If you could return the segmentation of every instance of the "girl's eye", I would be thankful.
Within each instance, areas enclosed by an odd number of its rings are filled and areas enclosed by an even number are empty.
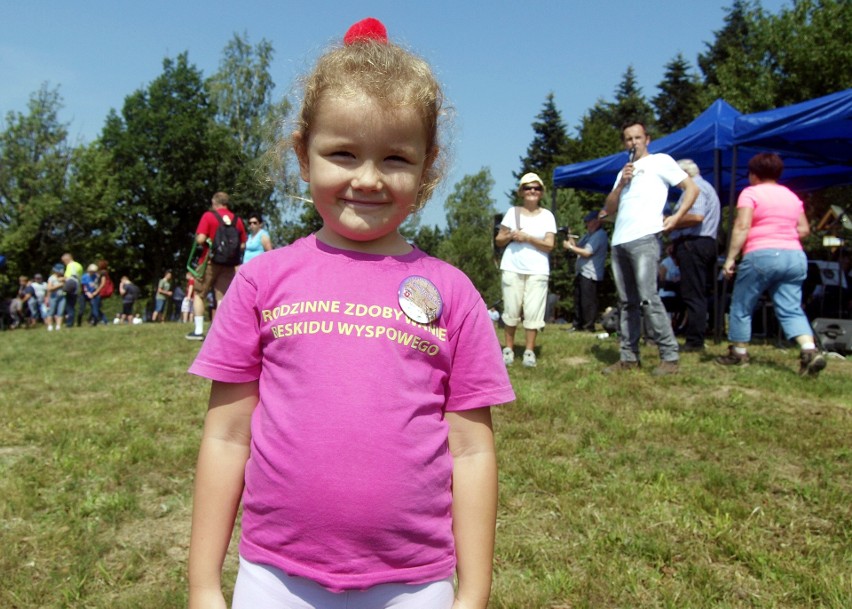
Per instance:
[[[405,163],[409,163],[408,159],[402,156],[398,155],[394,155],[387,157],[386,161],[387,160],[393,162]]]

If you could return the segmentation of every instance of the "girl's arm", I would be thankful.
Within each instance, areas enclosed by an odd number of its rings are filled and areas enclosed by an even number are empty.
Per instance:
[[[269,251],[273,249],[272,243],[268,233],[264,232],[261,236],[261,243],[264,251]]]
[[[449,446],[453,459],[453,499],[452,508],[454,541],[456,545],[458,588],[453,609],[485,609],[490,595],[496,521],[497,497],[497,468],[490,408],[482,408],[467,411],[446,413],[446,417],[449,424]]]
[[[258,382],[231,384],[213,381],[205,420],[196,473],[189,558],[189,608],[226,607],[221,588],[221,571],[232,534],[244,483],[244,470],[249,454],[251,416],[258,400]]]

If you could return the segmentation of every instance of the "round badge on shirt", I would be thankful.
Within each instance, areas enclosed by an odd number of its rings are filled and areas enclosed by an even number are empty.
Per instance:
[[[441,296],[436,286],[429,280],[424,277],[415,275],[404,279],[400,285],[398,292],[399,304],[404,313],[412,320],[418,323],[427,324],[436,321],[442,313],[443,305]]]

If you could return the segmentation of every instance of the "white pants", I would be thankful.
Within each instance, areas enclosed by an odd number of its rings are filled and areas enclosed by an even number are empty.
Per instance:
[[[526,275],[508,271],[502,271],[502,289],[504,310],[502,316],[503,321],[507,326],[517,327],[523,316],[523,327],[527,330],[539,330],[545,327],[545,312],[549,278],[548,275]]]
[[[378,585],[362,591],[331,592],[314,581],[304,578],[290,576],[275,568],[250,562],[241,557],[231,609],[451,609],[454,599],[453,577],[422,585],[411,585],[396,583]]]

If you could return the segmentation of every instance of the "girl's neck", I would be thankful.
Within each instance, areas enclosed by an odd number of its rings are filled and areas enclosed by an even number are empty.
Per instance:
[[[540,208],[540,203],[533,203],[523,202],[521,206],[524,209],[531,215],[536,214]]]
[[[398,256],[405,255],[411,252],[413,248],[396,229],[379,239],[367,241],[358,241],[350,239],[323,227],[316,234],[316,238],[323,243],[334,248],[368,254],[388,256]]]

